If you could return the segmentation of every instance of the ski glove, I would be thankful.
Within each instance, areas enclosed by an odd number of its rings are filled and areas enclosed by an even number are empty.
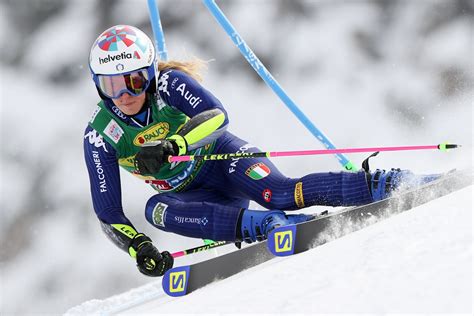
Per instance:
[[[129,252],[132,257],[136,258],[137,266],[138,270],[143,274],[149,276],[161,276],[168,270],[172,268],[174,260],[170,253],[166,251],[160,253],[156,247],[152,244],[152,240],[144,234],[137,234],[133,239],[129,249]]]
[[[166,139],[158,141],[147,143],[142,146],[140,150],[135,157],[135,166],[141,175],[150,175],[158,173],[161,168],[164,164],[168,162],[168,155],[177,155],[180,153],[180,149],[178,145],[178,142],[173,139]]]

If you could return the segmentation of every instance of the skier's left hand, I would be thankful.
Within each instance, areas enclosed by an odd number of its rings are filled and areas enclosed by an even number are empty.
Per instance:
[[[140,272],[145,275],[150,276],[161,276],[168,270],[172,268],[174,261],[174,259],[169,252],[165,251],[160,253],[158,249],[153,245],[150,238],[143,234],[139,234],[134,237],[131,246],[136,252],[136,257],[137,267]]]
[[[149,175],[153,174],[158,173],[161,168],[163,164],[168,162],[168,156],[172,155],[176,155],[180,151],[177,147],[176,142],[172,140],[162,140],[155,142],[147,143],[142,146],[140,150],[135,157],[135,165],[141,175]]]

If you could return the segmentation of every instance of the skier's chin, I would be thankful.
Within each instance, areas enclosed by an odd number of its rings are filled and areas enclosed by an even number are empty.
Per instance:
[[[142,106],[143,105],[138,102],[129,102],[131,103],[126,103],[119,105],[117,105],[122,112],[127,115],[133,115],[137,114],[140,110]]]

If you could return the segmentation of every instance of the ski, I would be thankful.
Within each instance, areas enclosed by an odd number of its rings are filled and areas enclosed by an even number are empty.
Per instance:
[[[233,252],[227,254],[194,264],[173,268],[167,271],[164,276],[162,282],[162,287],[166,294],[175,297],[186,295],[215,281],[229,277],[249,268],[274,258],[266,245],[266,241],[262,242],[256,243]]]
[[[396,214],[413,208],[468,186],[472,184],[472,172],[468,172],[454,171],[443,176],[439,179],[421,186],[415,189],[399,193],[387,199],[375,202],[367,205],[346,209],[300,224],[279,227],[271,231],[268,236],[268,243],[269,251],[276,256],[287,256],[303,252],[375,223]]]

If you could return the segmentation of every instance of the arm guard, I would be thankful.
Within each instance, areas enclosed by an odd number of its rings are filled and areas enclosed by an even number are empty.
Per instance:
[[[179,155],[184,155],[188,150],[192,150],[203,146],[210,143],[218,138],[225,132],[227,125],[222,125],[225,121],[225,113],[221,110],[216,108],[201,112],[195,116],[185,124],[179,132],[168,138],[175,141],[179,149]]]
[[[124,251],[128,253],[133,257],[134,256],[130,249],[133,239],[138,233],[132,226],[123,224],[108,224],[101,221],[101,227],[104,232],[111,241],[117,246]]]

